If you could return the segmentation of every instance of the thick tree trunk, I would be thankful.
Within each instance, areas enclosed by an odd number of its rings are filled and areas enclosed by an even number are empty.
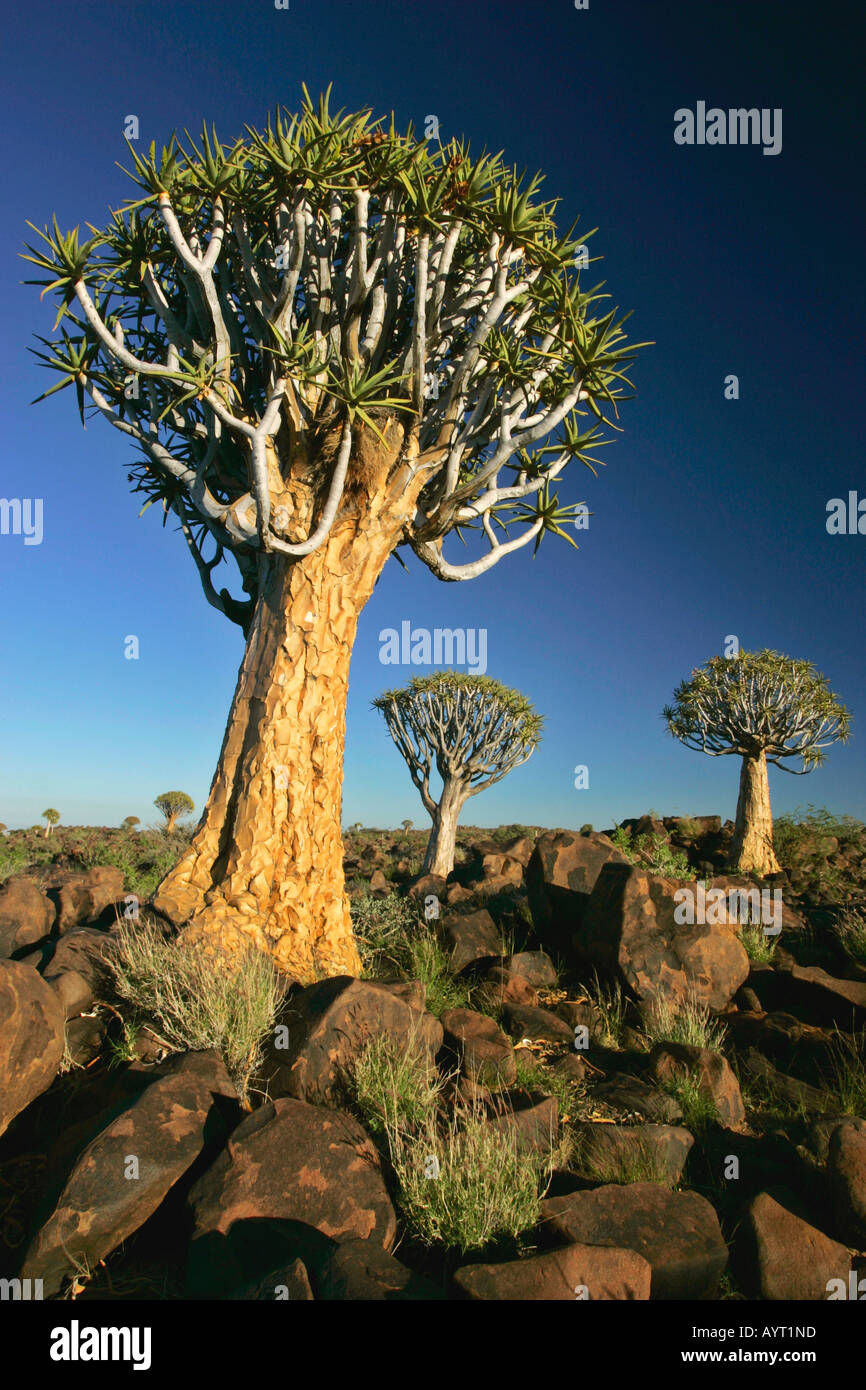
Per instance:
[[[396,464],[403,436],[387,448],[365,442],[355,485],[323,546],[299,561],[272,554],[262,559],[260,590],[219,761],[204,814],[189,849],[157,889],[153,907],[184,930],[185,940],[208,940],[230,952],[250,943],[271,954],[281,969],[302,983],[327,975],[361,973],[344,886],[341,814],[345,713],[350,659],[359,616],[413,508],[422,479],[407,486],[406,459]]]
[[[762,751],[758,756],[744,757],[741,769],[735,828],[731,851],[731,867],[739,873],[752,873],[760,876],[781,871],[773,846],[773,832],[766,757]]]
[[[465,790],[459,782],[449,780],[444,784],[442,797],[433,817],[433,825],[426,851],[422,874],[432,874],[447,877],[454,865],[458,819],[466,798]]]

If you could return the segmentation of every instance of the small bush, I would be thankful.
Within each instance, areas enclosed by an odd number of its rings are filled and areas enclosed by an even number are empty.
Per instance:
[[[718,1118],[717,1106],[711,1094],[702,1086],[699,1072],[672,1076],[661,1088],[676,1099],[683,1113],[683,1124],[695,1133],[699,1133]]]
[[[587,1139],[582,1145],[578,1140],[576,1163],[581,1174],[594,1181],[604,1184],[627,1185],[638,1182],[652,1182],[671,1188],[674,1184],[671,1174],[653,1145],[643,1140],[628,1144],[618,1151],[606,1153],[592,1150]]]
[[[348,1079],[348,1087],[367,1129],[374,1134],[387,1133],[388,1127],[400,1131],[419,1128],[435,1108],[443,1085],[443,1079],[425,1052],[416,1046],[398,1047],[389,1035],[378,1035],[369,1042],[356,1061]]]
[[[530,1092],[537,1092],[556,1097],[560,1122],[565,1123],[583,1114],[586,1105],[587,1093],[585,1083],[571,1080],[543,1065],[518,1059],[516,1064],[517,1070],[517,1086]]]
[[[842,913],[834,928],[836,936],[849,959],[858,964],[866,965],[866,910],[850,908]]]
[[[747,925],[742,927],[739,933],[739,938],[750,960],[761,963],[768,963],[773,960],[776,948],[776,940],[768,938],[760,926],[752,925]]]
[[[438,1017],[445,1008],[468,1007],[471,990],[468,983],[454,976],[451,972],[448,956],[432,931],[419,926],[408,940],[410,978],[421,980],[426,986],[426,1008]]]
[[[710,1007],[691,996],[679,1002],[659,994],[654,1000],[645,1017],[643,1030],[650,1043],[667,1042],[680,1043],[720,1052],[728,1029],[712,1015]]]
[[[148,1019],[149,1026],[171,1052],[219,1049],[229,1073],[243,1099],[248,1100],[250,1082],[262,1059],[261,1042],[270,1028],[286,983],[267,955],[252,947],[237,955],[222,955],[205,942],[188,945],[165,939],[157,925],[143,918],[139,923],[121,922],[118,934],[106,957],[115,980],[117,993]]]
[[[602,1019],[602,1029],[599,1039],[602,1046],[615,1050],[622,1050],[626,1021],[627,1003],[619,983],[607,984],[600,981],[597,972],[594,972],[592,987],[585,984],[580,987],[598,1010]]]
[[[408,938],[417,921],[416,914],[406,900],[395,895],[379,899],[365,892],[351,899],[350,907],[354,935],[362,963],[364,977],[372,979],[405,975],[409,962]]]
[[[848,1035],[840,1032],[837,1027],[830,1051],[831,1077],[828,1088],[844,1113],[866,1119],[866,1031]]]
[[[411,1236],[422,1245],[435,1246],[464,1255],[469,1251],[482,1250],[499,1240],[517,1240],[539,1223],[542,1200],[550,1179],[549,1160],[520,1150],[516,1133],[501,1130],[489,1124],[479,1110],[465,1107],[454,1110],[441,1126],[431,1113],[417,1132],[410,1133],[389,1122],[387,1132],[391,1160],[397,1183],[397,1202]]]

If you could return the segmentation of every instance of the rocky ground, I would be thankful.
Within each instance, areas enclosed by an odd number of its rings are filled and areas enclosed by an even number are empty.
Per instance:
[[[180,845],[153,832],[15,832],[2,838],[0,902],[0,1277],[40,1280],[46,1299],[814,1299],[866,1294],[866,832],[817,812],[799,825],[779,822],[778,845],[785,872],[758,886],[724,873],[732,826],[716,817],[639,819],[607,833],[514,827],[460,831],[457,866],[448,880],[420,878],[423,832],[348,832],[345,866],[365,976],[282,987],[271,1023],[245,1061],[224,1045],[191,1048],[166,1040],[164,1018],[133,1005],[109,965],[119,940],[138,926],[122,917],[132,892],[144,899]],[[728,921],[683,923],[675,894],[700,882],[709,888],[763,887],[783,895],[780,935]]]

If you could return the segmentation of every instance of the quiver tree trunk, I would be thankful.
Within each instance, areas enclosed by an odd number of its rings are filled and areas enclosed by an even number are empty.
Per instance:
[[[433,825],[427,846],[422,873],[447,877],[454,866],[457,828],[460,813],[470,791],[458,780],[447,778],[444,785],[442,796],[432,815]]]
[[[302,983],[326,975],[361,973],[344,886],[341,811],[345,717],[350,659],[359,615],[412,510],[421,479],[408,484],[407,462],[366,435],[355,470],[355,485],[323,546],[301,560],[270,554],[261,560],[259,592],[217,769],[203,816],[187,852],[160,885],[154,898],[154,909],[184,929],[185,940],[207,939],[230,952],[250,943],[271,954],[281,969]]]
[[[759,876],[779,872],[780,867],[773,848],[773,831],[766,755],[761,751],[758,755],[743,757],[740,776],[739,793],[734,834],[731,850],[731,867],[739,873],[752,873]]]

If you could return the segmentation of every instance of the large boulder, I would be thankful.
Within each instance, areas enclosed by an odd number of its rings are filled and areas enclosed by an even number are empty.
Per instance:
[[[651,1268],[643,1257],[631,1250],[572,1243],[558,1250],[503,1264],[471,1264],[458,1269],[453,1280],[460,1293],[470,1300],[537,1301],[647,1300],[650,1296]]]
[[[634,1183],[626,1186],[609,1185],[543,1201],[541,1232],[545,1240],[580,1241],[588,1244],[633,1250],[642,1255],[652,1267],[652,1300],[714,1299],[729,1256],[715,1210],[706,1199],[692,1191],[675,1192],[653,1183]]]
[[[9,880],[0,890],[0,957],[8,957],[28,946],[32,946],[44,939],[51,931],[56,915],[54,906],[31,879],[16,877]]]
[[[432,1061],[442,1044],[443,1029],[437,1020],[388,986],[340,975],[292,992],[283,1002],[265,1046],[261,1075],[272,1099],[288,1096],[317,1104],[333,1103],[342,1094],[346,1076],[370,1039],[385,1034],[403,1051],[410,1048]]]
[[[839,1231],[849,1243],[859,1249],[866,1248],[866,1121],[853,1119],[837,1126],[832,1132],[828,1145],[827,1175],[834,1207],[834,1213]]]
[[[570,831],[553,831],[541,835],[536,842],[526,870],[526,881],[530,908],[537,935],[544,945],[560,950],[568,943],[582,920],[598,878],[604,866],[609,863],[625,865],[629,862],[606,835],[595,833],[583,836]]]
[[[75,1163],[52,1213],[31,1242],[22,1268],[22,1276],[43,1279],[46,1293],[59,1292],[64,1277],[84,1261],[91,1269],[143,1225],[208,1144],[225,1137],[233,1119],[240,1113],[237,1095],[219,1055],[214,1050],[181,1055],[89,1143]]]
[[[50,1086],[58,1070],[64,1052],[65,1032],[65,1010],[59,997],[30,964],[0,959],[0,1135],[4,1132],[15,1116]]]
[[[58,906],[57,929],[61,934],[79,926],[87,926],[97,922],[121,901],[124,895],[124,882],[122,870],[113,866],[95,866],[83,874],[64,874],[58,885]]]
[[[237,1272],[232,1260],[222,1260],[222,1250],[239,1244],[235,1226],[249,1232],[248,1242],[265,1255],[258,1232],[261,1223],[275,1222],[295,1232],[295,1244],[287,1245],[287,1254],[303,1259],[308,1269],[316,1268],[335,1241],[354,1238],[373,1241],[389,1252],[396,1236],[396,1216],[383,1180],[378,1153],[360,1124],[349,1114],[284,1097],[253,1111],[233,1132],[224,1151],[195,1184],[189,1198],[196,1223],[190,1253],[190,1286],[219,1297],[221,1287],[237,1288]]]
[[[693,996],[717,1010],[724,1008],[749,975],[749,959],[733,924],[677,922],[682,900],[674,897],[681,889],[697,890],[697,884],[682,884],[627,864],[609,863],[601,870],[579,930],[572,936],[571,949],[574,962],[586,969],[593,968],[625,985],[645,1005],[660,996],[677,1002]]]
[[[831,1239],[769,1193],[762,1192],[750,1202],[738,1239],[738,1262],[740,1266],[740,1280],[745,1292],[751,1296],[769,1300],[826,1300],[830,1280],[841,1279],[847,1284],[850,1267],[850,1254],[846,1247]]]
[[[443,918],[439,925],[439,934],[448,953],[450,969],[456,974],[480,960],[497,960],[502,957],[504,948],[492,917],[486,909],[481,909],[473,913]]]

